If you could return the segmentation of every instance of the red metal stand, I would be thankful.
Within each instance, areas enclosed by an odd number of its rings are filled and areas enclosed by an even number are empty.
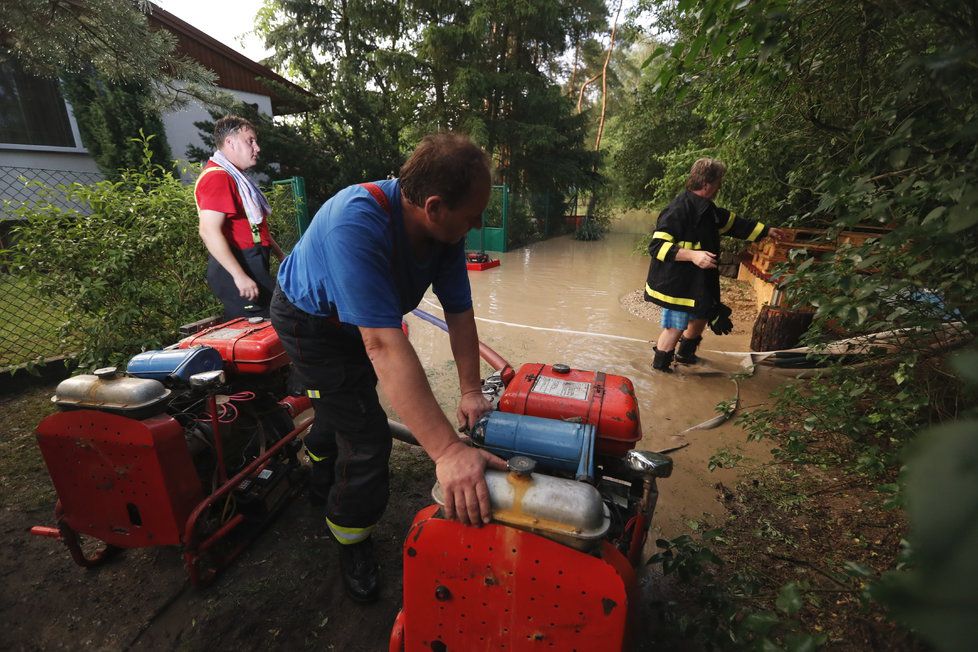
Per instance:
[[[121,549],[165,545],[183,545],[186,569],[194,587],[208,583],[247,546],[253,536],[244,537],[214,559],[216,564],[202,572],[201,559],[246,520],[240,513],[222,520],[213,532],[204,534],[204,515],[246,479],[265,469],[274,456],[296,439],[312,423],[312,415],[300,420],[296,427],[229,480],[223,465],[219,465],[222,484],[203,500],[180,425],[170,417],[163,415],[140,421],[92,410],[78,410],[53,414],[38,425],[38,441],[59,497],[55,510],[56,527],[35,526],[29,533],[62,541],[77,564],[88,568],[100,565]],[[105,545],[92,555],[86,555],[79,541],[82,534],[102,541]],[[288,403],[292,410],[308,409],[308,399],[301,397]],[[288,501],[283,499],[267,517],[272,518]],[[215,448],[220,440],[219,426],[214,424]],[[211,403],[211,415],[217,412]]]
[[[225,567],[239,555],[250,541],[251,537],[237,542],[231,549],[217,558],[218,564],[214,567],[206,569],[205,573],[201,574],[201,561],[205,553],[244,522],[244,517],[238,513],[225,522],[207,538],[200,540],[202,535],[198,528],[201,517],[221,498],[227,495],[243,481],[261,471],[278,452],[290,443],[312,423],[312,416],[301,420],[294,429],[206,498],[195,508],[187,521],[183,538],[185,565],[192,584],[196,587],[208,584],[216,576],[217,572]]]

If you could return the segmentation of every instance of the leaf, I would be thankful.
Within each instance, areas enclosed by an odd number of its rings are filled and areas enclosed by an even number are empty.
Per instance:
[[[690,45],[689,50],[688,50],[684,61],[687,66],[691,66],[695,61],[697,56],[698,56],[706,42],[706,34],[704,33],[696,37]]]
[[[978,578],[978,477],[978,420],[962,421],[930,430],[919,439],[916,452],[907,462],[906,503],[911,525],[910,541],[914,552],[914,570],[888,572],[880,582],[871,587],[871,594],[887,606],[900,621],[916,630],[942,650],[972,650],[974,645],[974,623],[978,621],[978,602],[974,599]]]
[[[843,567],[848,574],[854,577],[870,578],[875,576],[875,574],[871,569],[864,565],[852,561],[848,561],[843,564]]]
[[[906,164],[910,154],[910,148],[903,147],[891,151],[889,155],[889,162],[894,170],[901,170]]]
[[[824,644],[827,639],[826,635],[813,636],[809,634],[793,634],[786,637],[785,642],[785,649],[789,652],[814,652],[819,646]]]
[[[908,273],[912,276],[915,276],[920,274],[933,264],[933,259],[928,258],[912,266],[908,269]]]
[[[780,618],[775,614],[771,612],[755,612],[747,615],[742,622],[742,626],[748,631],[759,634],[765,634],[780,622]]]
[[[641,65],[642,68],[646,68],[656,59],[662,56],[666,52],[666,48],[663,46],[659,46],[645,59]]]
[[[775,605],[778,609],[787,615],[792,616],[800,610],[803,605],[802,596],[797,583],[791,582],[781,587]]]
[[[921,225],[926,225],[936,220],[942,216],[947,210],[945,206],[938,206],[930,211],[924,218]]]
[[[948,219],[947,227],[949,232],[955,233],[975,225],[978,221],[978,188],[967,185],[962,185],[960,198],[955,206],[951,208]]]
[[[978,351],[972,350],[955,355],[952,359],[952,365],[961,377],[973,383],[978,384]]]

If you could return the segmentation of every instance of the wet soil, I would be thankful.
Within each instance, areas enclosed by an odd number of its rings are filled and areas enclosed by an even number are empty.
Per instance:
[[[421,450],[396,443],[392,461],[392,488],[389,509],[375,532],[384,579],[381,600],[366,607],[351,602],[342,591],[334,543],[326,536],[321,513],[300,496],[209,589],[189,589],[177,548],[130,549],[100,569],[84,570],[74,565],[60,543],[26,534],[33,524],[51,525],[54,493],[33,439],[33,427],[50,409],[51,385],[0,398],[0,578],[0,631],[5,649],[285,649],[386,650],[391,626],[401,601],[401,543],[416,512],[429,503],[434,468]],[[565,363],[575,368],[600,370],[632,378],[639,398],[644,437],[637,447],[654,450],[689,444],[674,452],[675,474],[660,483],[660,499],[646,555],[655,553],[654,541],[688,532],[693,524],[722,522],[731,514],[731,499],[717,487],[737,487],[744,474],[742,467],[706,471],[710,457],[723,448],[764,467],[770,459],[768,443],[748,443],[741,428],[729,421],[712,430],[682,432],[717,415],[717,404],[739,395],[740,406],[760,405],[783,378],[761,374],[733,383],[728,375],[738,371],[738,359],[715,351],[746,351],[755,310],[750,290],[731,282],[725,290],[735,309],[735,333],[726,337],[706,337],[702,349],[706,371],[657,375],[650,371],[651,344],[660,332],[654,310],[635,299],[644,281],[648,258],[632,253],[636,236],[613,232],[602,242],[584,243],[563,237],[500,255],[502,267],[470,275],[481,338],[516,367],[526,362]],[[443,410],[454,416],[457,399],[457,379],[446,335],[427,323],[409,315],[410,336]],[[661,609],[660,582],[653,575],[645,579],[647,609]],[[441,317],[435,297],[429,293],[420,308]],[[645,650],[656,640],[651,634],[639,643]],[[654,627],[657,619],[650,614],[644,625]],[[733,502],[748,499],[735,489]]]
[[[194,590],[188,584],[180,552],[175,546],[127,550],[101,567],[86,570],[75,565],[60,542],[27,534],[33,525],[53,525],[54,491],[33,438],[35,423],[51,411],[50,400],[55,385],[44,385],[0,398],[3,423],[0,441],[0,496],[0,586],[0,648],[20,650],[79,649],[113,650],[130,649],[257,649],[272,646],[288,649],[385,650],[390,628],[400,603],[400,545],[416,511],[431,503],[429,494],[433,465],[419,449],[396,442],[392,460],[391,504],[374,537],[386,572],[380,601],[370,606],[354,605],[346,596],[338,579],[335,543],[327,536],[321,511],[300,495],[209,588]]]

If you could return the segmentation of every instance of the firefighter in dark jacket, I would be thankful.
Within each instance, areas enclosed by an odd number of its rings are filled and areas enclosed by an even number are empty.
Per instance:
[[[696,350],[702,339],[702,334],[707,324],[718,334],[728,334],[732,328],[730,309],[721,303],[717,259],[720,249],[720,235],[726,235],[753,242],[769,236],[779,239],[785,235],[780,229],[767,227],[762,223],[738,217],[726,209],[716,206],[713,201],[720,189],[726,170],[725,165],[717,159],[703,158],[694,162],[686,183],[687,190],[675,198],[659,216],[649,251],[652,258],[645,287],[645,299],[662,307],[662,331],[654,348],[653,369],[671,373],[671,363],[693,364],[697,362]]]

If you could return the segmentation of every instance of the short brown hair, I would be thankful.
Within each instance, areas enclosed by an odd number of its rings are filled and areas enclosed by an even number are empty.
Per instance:
[[[718,159],[708,158],[700,158],[692,165],[686,184],[687,190],[693,191],[702,189],[705,185],[717,183],[724,178],[726,171],[726,167],[724,163]]]
[[[455,208],[462,202],[478,181],[490,179],[489,161],[484,151],[467,137],[456,133],[444,132],[425,136],[401,168],[399,178],[402,193],[412,204],[423,206],[428,197],[440,196],[450,208]]]
[[[235,115],[226,115],[215,122],[213,134],[215,148],[220,149],[226,138],[242,129],[249,128],[257,134],[257,130],[251,122],[245,118]]]

